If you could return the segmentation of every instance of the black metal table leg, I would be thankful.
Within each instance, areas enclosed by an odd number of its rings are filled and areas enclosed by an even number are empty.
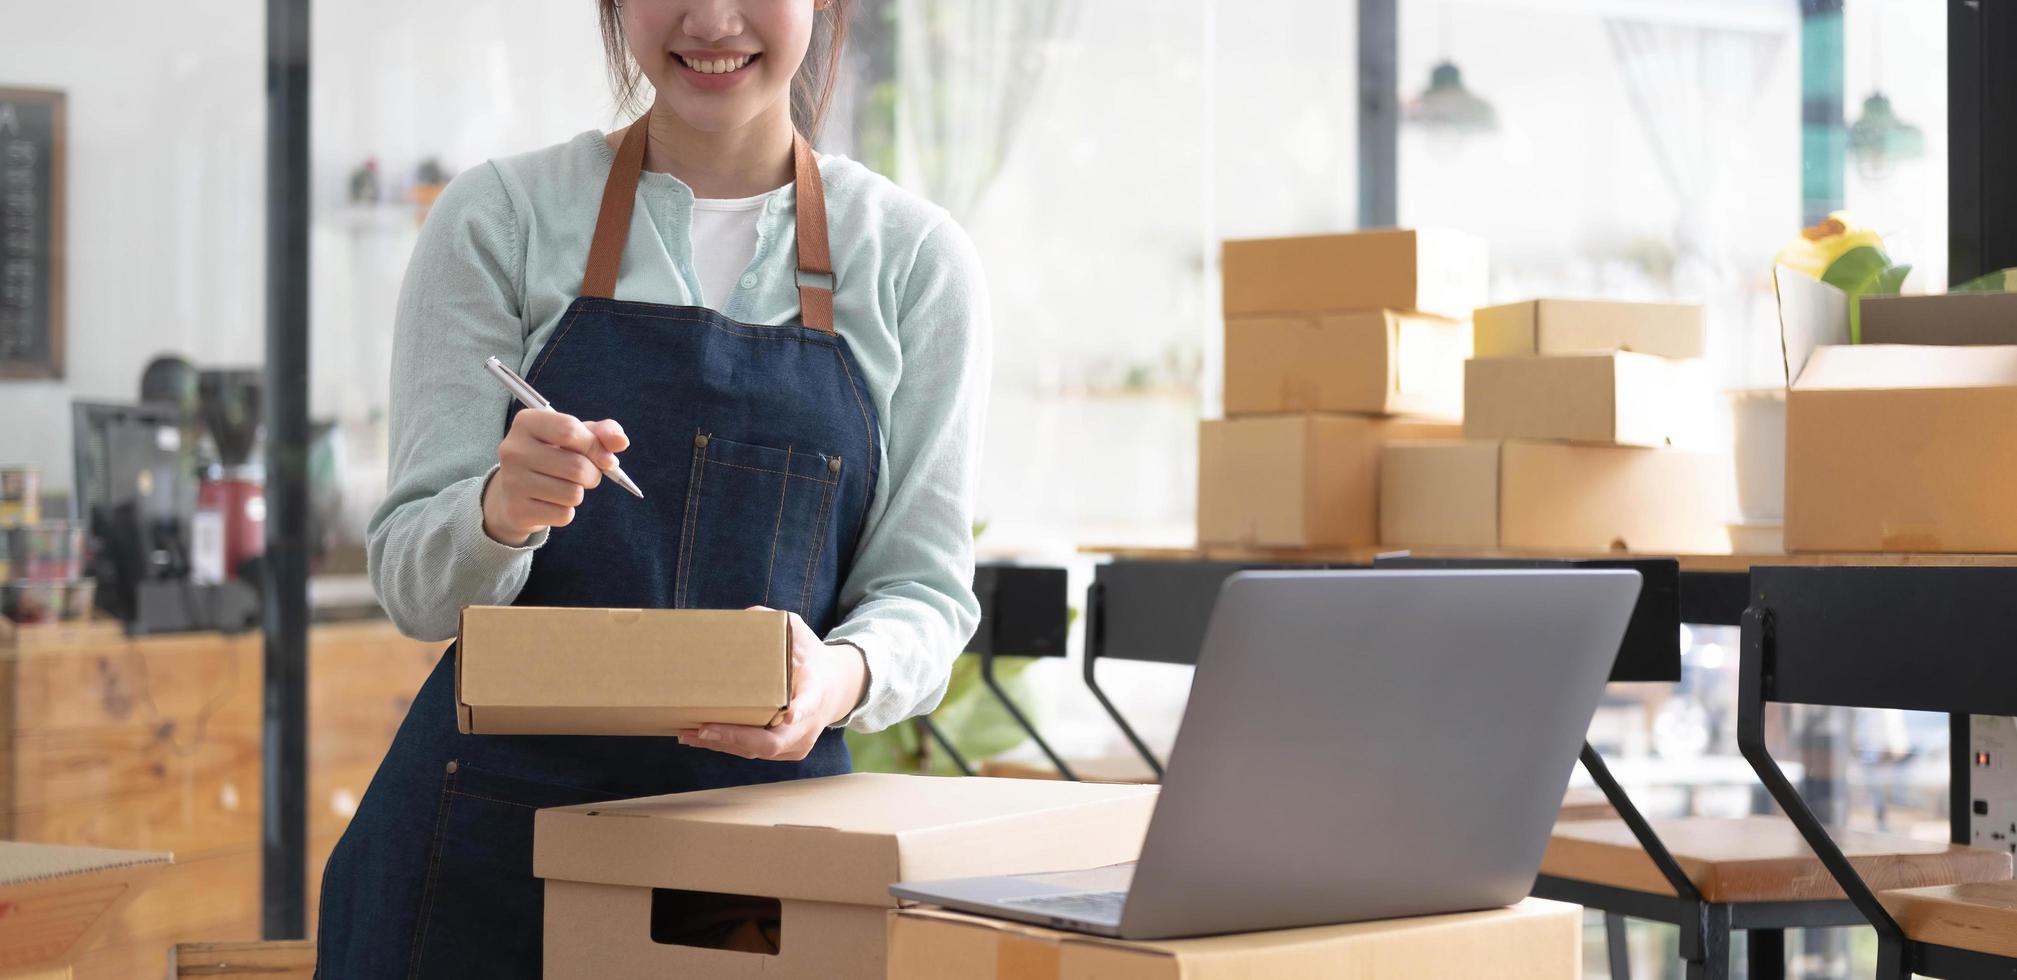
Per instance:
[[[1631,962],[1627,931],[1627,918],[1621,914],[1605,911],[1603,915],[1607,956],[1611,980],[1631,980]]]
[[[1706,903],[1701,906],[1702,914],[1696,923],[1682,925],[1681,950],[1685,963],[1685,977],[1689,980],[1728,980],[1730,973],[1731,918],[1729,904]]]
[[[991,650],[985,650],[979,653],[982,680],[985,685],[1009,713],[1014,722],[1031,738],[1064,779],[1075,781],[1079,778],[1059,754],[1055,752],[1024,713],[1007,694],[995,676],[994,667],[994,656]]]
[[[946,734],[927,716],[918,716],[914,720],[921,731],[935,742],[946,754],[948,758],[963,776],[974,776],[975,771],[965,757],[957,749]]]
[[[1648,854],[1669,885],[1682,900],[1699,903],[1703,901],[1700,891],[1674,858],[1643,815],[1613,776],[1599,753],[1586,740],[1580,758],[1593,780]]]
[[[1785,973],[1785,935],[1782,929],[1752,929],[1747,931],[1747,951],[1746,956],[1748,980],[1783,980]]]
[[[1162,764],[1100,686],[1096,676],[1096,665],[1104,646],[1104,615],[1105,589],[1103,584],[1096,581],[1088,588],[1087,625],[1083,672],[1084,683],[1105,711],[1116,724],[1134,749],[1150,768],[1159,783],[1164,772]]]

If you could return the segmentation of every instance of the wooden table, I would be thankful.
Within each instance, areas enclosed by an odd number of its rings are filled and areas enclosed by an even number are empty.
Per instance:
[[[126,907],[75,969],[78,979],[128,980],[164,976],[174,943],[244,941],[260,938],[261,636],[206,633],[127,638],[115,624],[0,628],[0,839],[174,852],[176,862]],[[314,626],[309,635],[310,705],[309,894],[311,925],[322,866],[443,644],[412,642],[382,620]]]

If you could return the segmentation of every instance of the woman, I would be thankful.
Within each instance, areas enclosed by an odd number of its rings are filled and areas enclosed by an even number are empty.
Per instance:
[[[988,324],[980,267],[970,241],[947,214],[845,158],[815,155],[793,127],[792,101],[824,107],[801,69],[817,17],[831,19],[824,83],[829,89],[845,35],[844,0],[597,0],[620,102],[649,80],[656,99],[634,125],[473,168],[448,185],[423,228],[400,299],[394,357],[390,495],[370,526],[370,566],[379,598],[402,631],[426,640],[452,637],[463,605],[498,604],[737,608],[758,605],[791,611],[794,693],[780,723],[768,729],[714,724],[670,738],[463,736],[455,730],[452,647],[424,685],[327,867],[319,923],[319,974],[328,978],[537,976],[540,968],[541,884],[531,875],[532,811],[542,807],[847,772],[841,726],[872,732],[931,709],[943,694],[951,661],[975,630],[970,501],[987,368]],[[480,365],[495,354],[568,414],[513,409]],[[642,499],[600,482],[618,452]]]

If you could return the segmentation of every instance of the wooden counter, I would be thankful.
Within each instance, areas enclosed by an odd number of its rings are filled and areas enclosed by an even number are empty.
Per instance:
[[[75,970],[78,980],[164,977],[176,942],[226,942],[259,939],[260,792],[262,645],[260,634],[193,634],[126,638],[115,624],[10,628],[0,623],[0,839],[174,852],[176,862],[128,905]],[[445,644],[408,641],[384,620],[316,625],[309,635],[310,708],[309,889],[311,928],[323,865],[417,691]]]

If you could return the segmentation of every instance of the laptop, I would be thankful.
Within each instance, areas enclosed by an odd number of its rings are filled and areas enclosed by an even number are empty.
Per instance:
[[[1062,929],[1127,939],[1173,938],[1467,911],[1511,905],[1528,894],[1641,586],[1636,570],[1325,570],[1240,572],[1225,581],[1212,612],[1190,697],[1138,862],[1086,871],[900,883],[890,890],[897,898]]]

